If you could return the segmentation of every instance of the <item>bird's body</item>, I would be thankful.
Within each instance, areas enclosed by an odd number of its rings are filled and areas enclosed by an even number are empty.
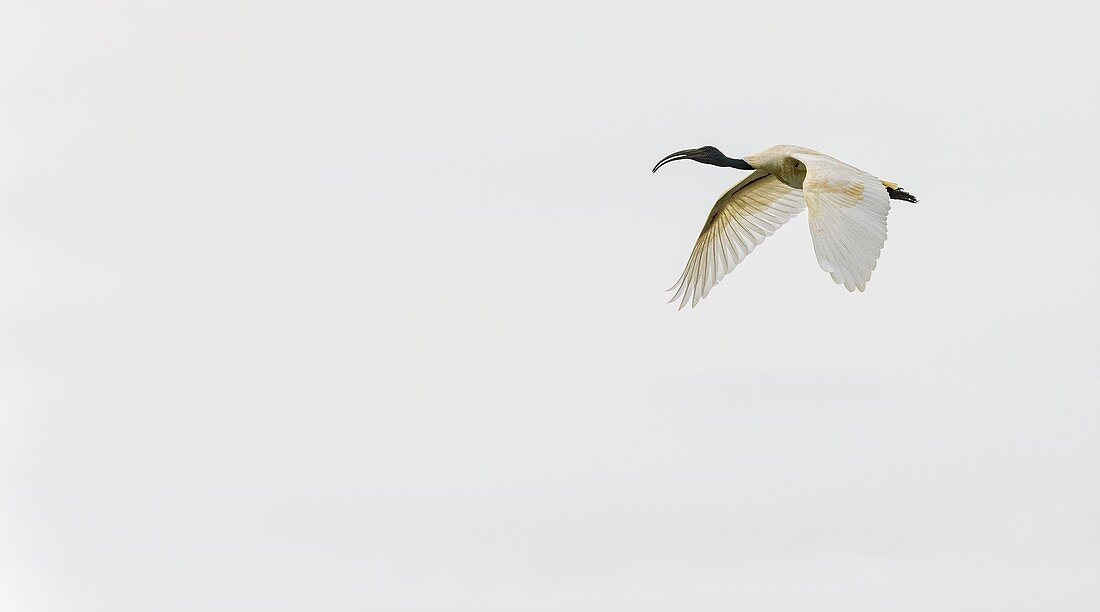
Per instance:
[[[809,225],[819,265],[839,284],[843,284],[849,291],[864,290],[886,240],[886,221],[891,198],[915,202],[915,198],[893,183],[887,182],[824,154],[806,148],[789,145],[779,145],[743,159],[729,159],[712,147],[677,152],[660,161],[653,171],[669,161],[689,159],[714,165],[754,170],[751,174],[720,197],[708,217],[683,274],[671,290],[675,291],[672,301],[680,300],[680,308],[690,302],[693,307],[762,241],[804,208],[809,208]]]

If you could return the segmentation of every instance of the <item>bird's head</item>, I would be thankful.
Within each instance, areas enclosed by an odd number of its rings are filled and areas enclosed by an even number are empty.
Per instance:
[[[729,158],[715,147],[709,145],[700,148],[683,150],[670,154],[658,162],[651,172],[656,172],[661,166],[669,162],[684,159],[689,159],[701,163],[724,167],[729,167],[746,170],[754,170],[753,166],[741,159]]]

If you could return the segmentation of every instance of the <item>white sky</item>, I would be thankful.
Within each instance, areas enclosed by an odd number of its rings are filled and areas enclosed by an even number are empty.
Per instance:
[[[1080,611],[1100,609],[1100,134],[1099,11],[1084,4],[986,7],[775,4],[535,3],[401,4],[0,1],[0,609],[16,611],[578,611]],[[811,146],[906,187],[922,202],[894,204],[887,245],[866,294],[848,294],[817,267],[804,215],[777,232],[692,312],[663,303],[715,198],[744,173],[684,162],[648,172],[668,152],[712,143],[736,158],[779,142]]]

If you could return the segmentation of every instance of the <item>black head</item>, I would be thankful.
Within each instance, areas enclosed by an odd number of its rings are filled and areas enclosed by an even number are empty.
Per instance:
[[[656,164],[651,172],[656,172],[661,166],[669,162],[684,159],[688,159],[706,164],[724,167],[729,167],[746,170],[753,170],[754,168],[743,160],[730,158],[721,153],[717,148],[708,145],[697,149],[689,149],[676,152],[665,157]]]

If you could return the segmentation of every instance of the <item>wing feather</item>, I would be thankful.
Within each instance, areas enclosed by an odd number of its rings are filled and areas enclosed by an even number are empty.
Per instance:
[[[791,155],[805,164],[806,170],[803,191],[809,212],[809,224],[815,250],[820,267],[831,275],[835,282],[843,285],[850,291],[863,291],[875,268],[887,237],[887,216],[890,208],[888,192],[880,180],[869,174],[825,155],[813,153],[799,153]]]
[[[669,290],[675,292],[670,302],[679,300],[681,309],[689,303],[693,307],[702,299],[757,246],[787,221],[797,215],[806,205],[800,191],[784,184],[768,172],[757,170],[720,197],[712,209],[699,236],[685,269],[677,281]]]

